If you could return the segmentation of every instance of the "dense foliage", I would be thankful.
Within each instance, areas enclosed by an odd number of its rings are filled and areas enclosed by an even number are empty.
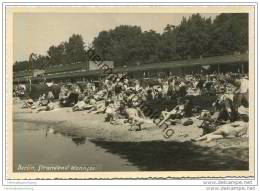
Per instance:
[[[139,26],[122,25],[108,31],[101,31],[93,41],[92,45],[98,55],[104,60],[110,60],[114,61],[116,66],[147,64],[157,62],[209,56],[233,54],[235,52],[244,52],[248,50],[248,14],[237,13],[233,14],[219,14],[213,22],[210,18],[206,19],[199,14],[194,14],[188,18],[183,18],[180,24],[176,26],[168,24],[164,29],[162,34],[156,32],[152,30],[143,32]],[[38,68],[40,69],[55,65],[66,64],[72,64],[78,62],[83,62],[87,60],[86,50],[82,36],[74,34],[70,37],[68,42],[63,42],[56,46],[52,45],[47,52],[47,56],[33,54],[28,61],[15,62],[14,67],[14,71],[27,70],[31,68]]]

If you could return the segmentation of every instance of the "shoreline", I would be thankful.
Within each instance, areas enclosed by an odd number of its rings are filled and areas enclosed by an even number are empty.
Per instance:
[[[202,135],[202,129],[197,127],[202,122],[194,117],[192,117],[194,124],[187,126],[183,126],[181,123],[174,126],[169,126],[174,128],[175,133],[169,138],[164,137],[163,129],[155,125],[157,124],[144,124],[141,131],[129,131],[130,125],[128,124],[123,124],[113,125],[104,121],[105,115],[103,114],[95,114],[87,113],[87,111],[82,111],[72,112],[71,107],[58,108],[51,111],[45,111],[37,113],[31,113],[29,109],[20,109],[20,103],[14,103],[13,108],[13,122],[24,122],[44,124],[50,128],[53,128],[57,133],[71,134],[71,136],[83,136],[92,139],[101,139],[107,141],[124,142],[128,141],[132,142],[151,141],[163,141],[186,142]],[[236,138],[227,138],[206,143],[205,141],[198,142],[194,142],[194,144],[207,147],[218,146],[223,146],[223,143],[230,142],[229,146],[235,147],[237,146],[236,142],[242,142],[237,147],[248,147],[248,138],[242,138],[238,137]],[[185,119],[182,119],[182,124]]]
[[[171,137],[167,139],[163,137],[163,130],[154,124],[149,124],[149,126],[144,126],[143,131],[129,131],[130,125],[125,124],[113,125],[107,122],[104,122],[104,114],[92,114],[82,111],[72,112],[72,108],[60,108],[50,111],[35,113],[30,113],[30,111],[26,109],[20,109],[20,105],[14,102],[13,109],[13,122],[18,124],[14,125],[14,127],[19,130],[19,123],[27,123],[29,131],[35,128],[35,124],[42,124],[39,126],[45,125],[46,130],[51,128],[53,134],[57,133],[67,137],[86,138],[92,142],[105,148],[108,147],[108,151],[111,145],[116,148],[120,145],[145,145],[150,147],[154,147],[155,151],[160,153],[161,151],[168,153],[167,148],[169,149],[173,147],[179,147],[178,152],[185,153],[191,152],[190,149],[195,153],[202,154],[206,157],[215,155],[218,159],[232,161],[240,161],[243,165],[249,164],[249,147],[248,138],[240,138],[242,137],[220,139],[209,142],[202,141],[198,142],[192,142],[191,140],[201,135],[203,130],[196,126],[201,122],[194,117],[194,124],[189,126],[184,126],[180,124],[174,126],[175,134]],[[31,128],[29,123],[34,123]],[[138,146],[134,149],[140,149]],[[146,152],[145,150],[141,152]]]

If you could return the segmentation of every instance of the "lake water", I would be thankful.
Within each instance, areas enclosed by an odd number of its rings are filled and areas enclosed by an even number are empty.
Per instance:
[[[53,130],[46,125],[41,125],[32,123],[24,122],[14,122],[14,141],[13,150],[14,162],[13,160],[14,167],[14,171],[18,170],[18,166],[24,166],[33,165],[37,166],[41,165],[48,166],[56,166],[54,165],[64,166],[68,165],[91,166],[89,167],[95,166],[97,171],[135,171],[139,169],[132,164],[126,159],[124,159],[117,155],[109,153],[109,152],[93,143],[84,137],[71,137],[65,136],[61,134],[53,132]]]

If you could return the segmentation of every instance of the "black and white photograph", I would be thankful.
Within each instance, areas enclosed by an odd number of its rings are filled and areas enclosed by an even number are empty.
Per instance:
[[[114,173],[116,178],[125,177],[116,173],[133,173],[144,172],[149,174],[143,177],[150,177],[149,173],[164,173],[169,177],[178,177],[187,176],[191,173],[202,172],[195,175],[199,177],[212,176],[239,176],[254,175],[254,144],[255,139],[254,104],[254,51],[250,46],[250,38],[254,38],[254,30],[250,29],[250,11],[228,11],[197,9],[189,9],[180,11],[153,11],[152,7],[147,11],[115,8],[111,11],[109,7],[73,10],[68,7],[63,11],[52,9],[48,12],[39,8],[29,8],[12,12],[12,25],[11,42],[12,62],[8,62],[10,69],[9,88],[12,96],[9,102],[11,121],[11,157],[8,161],[12,174],[24,176],[29,172],[37,178],[48,178],[47,173],[68,173],[79,174],[82,179],[95,178],[97,173]],[[130,178],[143,178],[141,174]],[[151,175],[159,178],[165,176]]]

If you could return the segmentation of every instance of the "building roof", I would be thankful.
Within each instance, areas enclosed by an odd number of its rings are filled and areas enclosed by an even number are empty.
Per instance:
[[[131,72],[156,70],[169,69],[189,67],[208,65],[225,64],[232,64],[243,63],[248,62],[248,54],[242,54],[238,55],[230,55],[210,57],[202,58],[198,58],[186,60],[182,60],[167,62],[154,63],[135,66],[122,67],[118,67],[113,69],[113,73]],[[103,70],[82,70],[87,68],[86,63],[81,63],[79,64],[74,64],[70,65],[58,66],[51,68],[46,69],[45,76],[46,79],[60,79],[72,77],[88,76],[101,75],[105,75]],[[26,76],[18,79],[21,80],[27,80]],[[32,80],[37,80],[37,77],[32,77]],[[14,80],[17,81],[19,80]]]
[[[73,71],[82,70],[84,69],[85,71],[87,67],[87,63],[75,63],[75,64],[59,65],[51,67],[46,68],[45,73],[48,74],[63,72]]]

